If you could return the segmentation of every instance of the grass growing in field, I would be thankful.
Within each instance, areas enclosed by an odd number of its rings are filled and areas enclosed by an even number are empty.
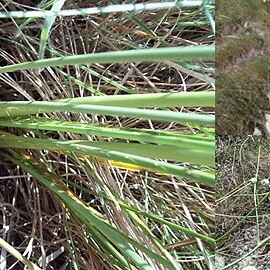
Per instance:
[[[214,3],[210,1],[193,1],[152,3],[148,1],[135,5],[127,1],[96,2],[42,1],[36,6],[25,0],[24,4],[11,2],[2,7],[0,13],[1,20],[0,81],[1,86],[0,119],[0,147],[1,169],[0,186],[6,191],[2,197],[3,228],[1,245],[2,267],[16,267],[23,270],[23,264],[34,264],[35,268],[48,269],[213,269],[213,255],[215,242],[213,238],[214,219],[213,212],[215,179],[214,174],[214,110],[215,100],[212,75],[214,68],[214,22],[213,17]],[[15,251],[9,248],[8,243],[14,248],[27,258],[21,259]],[[46,11],[47,16],[41,17],[39,11]]]
[[[269,174],[269,166],[270,162],[269,153],[270,147],[269,140],[258,136],[251,136],[240,138],[232,136],[220,136],[217,141],[217,165],[219,169],[217,173],[217,226],[216,230],[217,252],[217,269],[242,269],[248,266],[255,266],[258,270],[270,268],[270,261],[268,253],[270,241],[269,232],[269,223],[270,219],[269,210],[269,197],[270,193]]]
[[[270,5],[261,1],[238,0],[236,1],[220,1],[217,5],[217,27],[218,31],[217,42],[217,58],[216,58],[218,70],[217,75],[217,88],[219,92],[217,96],[217,133],[222,135],[231,134],[238,135],[253,134],[255,126],[260,127],[267,136],[269,133],[265,127],[265,114],[270,108],[269,92],[270,86],[269,68],[270,64],[270,18],[269,20]]]

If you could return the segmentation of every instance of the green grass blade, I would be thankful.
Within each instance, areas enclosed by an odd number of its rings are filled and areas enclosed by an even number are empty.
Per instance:
[[[111,151],[116,151],[144,157],[160,159],[167,159],[165,160],[184,162],[202,165],[210,166],[214,166],[214,154],[215,152],[213,147],[211,151],[204,151],[204,149],[192,148],[194,149],[188,148],[183,148],[175,146],[154,145],[148,144],[130,143],[108,142],[98,142],[82,141],[77,142],[81,145],[91,146],[94,147]]]
[[[176,132],[166,132],[158,130],[150,130],[131,128],[116,128],[104,126],[89,124],[90,123],[73,122],[61,120],[42,117],[33,117],[29,118],[3,119],[0,119],[0,126],[11,127],[15,127],[33,130],[46,130],[88,135],[97,135],[97,136],[113,138],[124,139],[131,141],[147,142],[164,145],[173,145],[187,149],[200,148],[211,152],[215,147],[214,136],[204,137],[200,135],[196,135],[184,134]]]
[[[105,13],[124,12],[141,12],[149,10],[162,9],[179,8],[177,7],[184,8],[197,7],[203,5],[203,0],[199,1],[189,0],[191,1],[185,0],[186,1],[170,2],[152,3],[148,3],[113,5],[105,7],[84,8],[80,9],[73,9],[56,11],[52,10],[32,11],[18,11],[0,12],[0,18],[41,18],[55,16],[80,16],[85,15]]]
[[[44,25],[41,32],[40,38],[39,55],[39,59],[43,59],[47,41],[49,37],[50,32],[53,24],[54,24],[55,20],[58,17],[54,16],[49,16],[51,17],[46,17],[45,20]],[[66,1],[67,0],[56,0],[53,5],[51,9],[51,11],[55,12],[59,12],[63,6]]]
[[[63,57],[59,57],[27,62],[0,67],[0,73],[19,71],[30,69],[37,69],[41,68],[68,65],[77,65],[82,64],[101,63],[105,64],[114,63],[139,62],[158,62],[172,60],[214,60],[215,56],[215,47],[211,45],[212,46],[202,46],[184,47],[162,48],[143,49],[122,51],[106,52],[97,53],[91,54],[75,55]]]
[[[99,97],[83,97],[68,99],[63,99],[58,101],[71,104],[78,104],[101,105],[111,106],[130,107],[141,107],[145,108],[160,107],[179,107],[183,106],[188,107],[215,107],[215,91],[201,91],[199,92],[191,92],[169,93],[162,93],[142,94],[122,95],[118,95]]]
[[[0,118],[5,118],[34,114],[67,111],[75,113],[81,113],[98,114],[112,116],[120,116],[147,119],[158,120],[156,121],[174,122],[179,123],[184,125],[191,124],[196,124],[204,126],[215,126],[215,120],[214,116],[210,115],[206,115],[193,113],[181,113],[170,111],[164,111],[156,110],[131,108],[119,107],[108,106],[73,104],[67,104],[59,102],[52,102],[42,101],[38,102],[18,101],[11,102],[0,102]]]
[[[210,173],[198,170],[188,169],[184,167],[143,157],[120,152],[116,151],[111,151],[106,149],[102,149],[87,145],[79,144],[79,141],[62,141],[51,139],[39,139],[26,137],[22,137],[11,135],[2,134],[0,137],[0,148],[12,148],[27,149],[25,148],[42,150],[63,151],[68,151],[82,154],[102,158],[109,159],[117,161],[136,165],[144,168],[150,170],[157,172],[176,175],[196,182],[211,186],[215,186],[215,176]]]
[[[205,15],[207,18],[210,24],[214,35],[215,35],[216,31],[215,33],[215,21],[213,17],[211,11],[210,13],[209,7],[205,6],[203,8]]]

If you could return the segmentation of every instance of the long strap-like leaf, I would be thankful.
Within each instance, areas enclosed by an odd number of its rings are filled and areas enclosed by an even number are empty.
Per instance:
[[[75,55],[63,57],[59,57],[27,62],[0,67],[0,73],[19,71],[30,69],[38,69],[48,67],[53,67],[67,65],[73,65],[86,64],[101,63],[105,64],[114,63],[139,62],[159,62],[171,60],[196,60],[198,61],[202,59],[207,60],[215,60],[215,47],[211,45],[209,46],[178,47],[168,48],[157,48],[121,51],[109,52],[105,52],[89,54]]]
[[[32,114],[46,113],[57,112],[62,112],[67,111],[75,113],[80,113],[97,114],[111,116],[119,116],[136,118],[156,120],[166,122],[174,122],[179,123],[185,125],[191,124],[195,124],[203,126],[215,126],[215,120],[214,116],[205,114],[193,113],[182,113],[171,111],[152,110],[146,109],[128,108],[122,107],[106,106],[96,105],[78,104],[73,104],[58,102],[38,101],[34,102],[24,101],[11,101],[9,102],[0,102],[0,118],[5,118],[29,115]]]

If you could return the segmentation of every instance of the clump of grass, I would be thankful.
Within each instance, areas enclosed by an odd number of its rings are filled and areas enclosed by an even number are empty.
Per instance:
[[[213,269],[212,257],[214,250],[213,228],[214,220],[213,211],[215,178],[214,173],[214,109],[215,101],[212,76],[214,51],[213,46],[213,1],[186,1],[187,6],[175,2],[132,5],[122,1],[108,2],[109,8],[94,8],[103,6],[104,2],[74,4],[67,1],[54,1],[37,6],[48,13],[44,20],[30,12],[19,13],[28,5],[11,3],[1,8],[0,17],[5,15],[6,27],[2,37],[0,82],[3,86],[0,118],[1,166],[3,176],[0,180],[0,185],[9,191],[3,197],[3,201],[13,207],[3,207],[4,221],[6,230],[1,237],[23,253],[27,251],[30,260],[41,268],[68,269]],[[3,251],[2,256],[7,265],[18,267],[18,261]],[[57,17],[58,12],[66,16],[66,7],[72,8],[73,16]],[[9,210],[16,215],[17,221],[10,217]],[[87,8],[87,16],[77,8]],[[129,4],[114,6],[110,4]]]
[[[227,131],[231,134],[239,135],[252,133],[256,123],[260,123],[260,119],[264,118],[263,112],[269,109],[268,89],[269,85],[269,81],[267,73],[268,67],[267,68],[270,58],[266,55],[265,55],[241,65],[241,68],[237,69],[236,68],[232,74],[230,69],[218,72],[217,85],[220,95],[217,96],[217,104],[219,104],[219,108],[216,113],[217,117],[216,123],[220,134],[226,134]],[[229,109],[228,108],[227,104],[230,104]]]
[[[250,264],[256,266],[266,265],[264,267],[269,267],[269,258],[261,258],[255,256],[259,252],[267,245],[269,235],[267,227],[269,222],[269,213],[267,212],[269,193],[269,187],[265,185],[263,180],[269,177],[268,169],[269,165],[269,141],[258,136],[239,138],[231,136],[218,137],[217,152],[217,162],[219,169],[217,173],[217,227],[216,231],[217,247],[217,254],[224,258],[225,264],[219,269],[238,269]],[[252,260],[250,256],[254,256]],[[238,236],[236,241],[236,234]]]
[[[270,49],[269,28],[270,23],[269,16],[269,5],[260,1],[245,1],[240,0],[217,4],[218,15],[217,22],[219,30],[217,40],[218,47],[216,60],[218,68],[217,77],[217,88],[219,92],[217,100],[217,120],[217,133],[222,135],[231,134],[237,135],[252,134],[255,126],[264,128],[265,116],[265,112],[269,110],[270,103],[268,98],[270,82],[269,77],[269,47]]]

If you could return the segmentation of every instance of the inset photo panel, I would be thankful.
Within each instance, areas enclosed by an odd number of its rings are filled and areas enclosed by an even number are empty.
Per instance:
[[[270,1],[264,0],[257,0],[253,1],[245,0],[216,1],[216,12],[217,16],[216,57],[217,72],[216,79],[216,89],[217,93],[216,98],[217,107],[216,112],[216,130],[218,135],[270,135],[270,28]]]
[[[270,269],[270,237],[269,233],[270,215],[270,187],[269,178],[270,158],[269,154],[270,150],[270,140],[260,136],[246,136],[242,137],[228,136],[217,137],[216,152],[217,179],[216,196],[216,259],[215,270],[261,270]]]

